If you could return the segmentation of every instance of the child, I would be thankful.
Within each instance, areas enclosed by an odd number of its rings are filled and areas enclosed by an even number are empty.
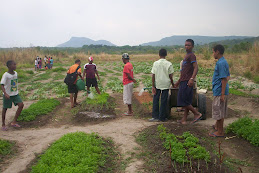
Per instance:
[[[22,110],[24,105],[18,93],[18,79],[16,70],[16,64],[13,60],[9,60],[6,64],[8,68],[8,72],[5,72],[2,77],[1,82],[1,86],[3,93],[3,101],[2,120],[2,130],[6,132],[7,128],[5,124],[5,119],[6,113],[8,108],[12,108],[12,104],[13,102],[15,106],[18,105],[18,109],[17,110],[14,118],[12,122],[11,121],[11,126],[16,127],[21,127],[21,126],[17,124],[17,120]]]
[[[52,57],[51,56],[50,63],[50,69],[52,69],[53,65],[53,61],[54,61]]]
[[[74,108],[77,104],[78,106],[77,100],[78,90],[76,86],[76,83],[79,75],[83,81],[83,79],[81,75],[81,68],[80,66],[81,62],[78,58],[78,60],[76,60],[74,65],[71,66],[67,72],[67,74],[70,74],[76,72],[77,69],[77,77],[75,81],[72,85],[68,85],[68,93],[70,93],[70,96],[71,108]]]
[[[224,137],[223,127],[224,119],[227,115],[227,101],[229,92],[229,88],[228,81],[230,77],[229,66],[226,60],[223,56],[224,52],[224,47],[221,45],[218,45],[214,46],[213,51],[214,58],[218,60],[215,66],[215,68],[212,82],[213,94],[214,97],[212,105],[212,118],[216,120],[216,124],[214,125],[214,129],[217,131],[213,133],[208,134],[211,136],[214,137]]]
[[[95,87],[96,90],[99,95],[100,93],[100,91],[98,87],[97,81],[95,75],[97,75],[99,81],[100,79],[96,66],[97,65],[93,63],[93,57],[89,57],[89,60],[88,58],[89,63],[85,64],[84,68],[83,79],[85,75],[86,77],[86,81],[87,91],[90,91],[90,87]]]
[[[35,62],[35,71],[37,71],[38,67],[38,61],[36,57]]]
[[[187,124],[187,118],[189,111],[192,111],[194,115],[194,120],[191,122],[194,123],[200,120],[202,116],[202,114],[197,111],[197,110],[193,108],[192,104],[193,92],[194,81],[198,71],[198,67],[196,59],[196,57],[192,51],[194,47],[194,41],[191,39],[187,39],[185,43],[185,47],[187,54],[186,54],[182,64],[182,69],[180,74],[180,78],[175,85],[175,87],[179,87],[178,95],[177,100],[177,106],[185,108],[184,109],[184,115],[182,119],[178,121],[179,123],[183,124]]]
[[[148,120],[151,121],[166,121],[166,118],[170,115],[166,115],[166,110],[168,95],[169,90],[171,83],[173,87],[174,86],[173,79],[173,72],[174,72],[173,68],[172,63],[166,60],[165,57],[167,56],[167,52],[166,49],[161,49],[159,52],[160,59],[158,61],[154,62],[152,69],[152,86],[153,102],[152,119]],[[161,100],[160,111],[159,108],[159,104],[160,94],[161,96]]]
[[[123,114],[127,116],[131,116],[133,115],[132,106],[132,101],[133,87],[133,83],[137,82],[136,81],[133,77],[133,67],[131,63],[129,61],[129,57],[128,53],[124,53],[122,56],[122,60],[125,65],[123,71],[123,98],[124,104],[127,104],[128,106],[128,112],[127,112]]]

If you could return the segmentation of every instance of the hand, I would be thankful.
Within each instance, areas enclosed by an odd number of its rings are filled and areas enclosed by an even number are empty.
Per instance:
[[[156,88],[154,87],[152,87],[152,95],[156,95]]]
[[[137,82],[134,78],[133,81],[135,84]]]
[[[194,83],[195,82],[191,79],[189,80],[187,85],[190,87],[192,87]]]
[[[174,84],[174,88],[177,88],[179,86],[179,82],[177,82]]]
[[[224,102],[224,99],[225,95],[221,95],[220,97],[220,101],[223,102]]]
[[[98,79],[100,82],[100,77],[98,75]]]
[[[4,95],[6,99],[10,99],[10,96],[9,95],[5,93]]]

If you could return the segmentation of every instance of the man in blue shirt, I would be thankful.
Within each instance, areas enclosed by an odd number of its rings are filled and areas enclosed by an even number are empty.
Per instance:
[[[213,127],[216,131],[213,133],[208,134],[213,137],[224,137],[223,127],[224,119],[227,115],[227,100],[229,93],[229,88],[228,81],[230,77],[229,68],[229,66],[226,60],[223,56],[224,52],[224,47],[221,45],[215,45],[213,49],[213,54],[215,59],[218,59],[217,64],[216,62],[212,83],[212,87],[214,99],[213,98],[212,109],[212,118],[216,119],[216,123]]]

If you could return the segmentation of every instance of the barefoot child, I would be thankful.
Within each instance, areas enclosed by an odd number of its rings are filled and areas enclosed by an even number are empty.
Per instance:
[[[85,75],[86,77],[86,81],[87,91],[90,91],[90,87],[95,87],[96,90],[98,94],[100,94],[100,90],[99,90],[97,81],[95,75],[99,78],[97,79],[100,80],[100,77],[99,77],[97,69],[96,64],[93,63],[93,57],[89,57],[88,61],[90,62],[86,64],[85,64],[84,68],[83,79]]]
[[[123,98],[124,104],[127,104],[128,106],[128,112],[124,113],[124,115],[129,116],[133,115],[132,106],[132,101],[133,87],[133,83],[137,82],[136,81],[133,77],[133,67],[131,63],[129,61],[129,57],[128,53],[124,53],[122,56],[122,60],[125,65],[123,71]]]
[[[177,106],[185,108],[184,109],[184,115],[182,119],[178,121],[179,123],[183,124],[187,124],[187,118],[189,111],[192,111],[194,115],[194,120],[191,122],[194,123],[200,120],[202,116],[202,114],[197,111],[192,105],[194,81],[198,71],[198,67],[196,59],[196,57],[192,51],[194,47],[194,41],[191,39],[187,39],[185,43],[185,47],[187,54],[186,54],[182,64],[180,78],[175,85],[175,87],[179,86],[179,88],[177,100]]]
[[[4,131],[8,130],[7,129],[5,122],[6,113],[8,108],[12,108],[12,104],[13,102],[15,106],[18,105],[18,109],[17,110],[14,118],[12,122],[11,121],[11,126],[15,127],[19,127],[21,126],[17,124],[17,120],[22,110],[24,105],[18,93],[18,79],[16,70],[16,64],[13,60],[9,60],[6,64],[8,68],[8,72],[5,72],[2,77],[1,82],[1,86],[3,93],[3,101],[2,120],[2,130]]]
[[[213,51],[214,58],[218,60],[215,66],[214,74],[213,76],[212,85],[213,95],[214,97],[212,105],[212,118],[216,120],[216,124],[214,125],[214,129],[217,131],[213,133],[208,134],[211,136],[214,137],[223,137],[224,135],[223,128],[224,118],[226,118],[227,114],[227,97],[229,93],[229,88],[228,81],[230,77],[229,66],[226,60],[223,56],[224,52],[224,47],[221,45],[218,45],[214,46]]]

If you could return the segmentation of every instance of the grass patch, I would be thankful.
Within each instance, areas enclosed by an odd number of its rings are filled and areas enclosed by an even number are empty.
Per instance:
[[[50,112],[54,109],[56,109],[54,108],[60,104],[60,102],[58,100],[54,99],[44,99],[30,105],[29,108],[25,109],[20,113],[22,114],[18,117],[18,121],[30,121],[35,120],[36,117],[40,115],[45,115]]]
[[[66,71],[68,70],[62,67],[58,67],[51,70],[54,72],[61,72]]]
[[[246,93],[238,90],[237,89],[229,88],[229,93],[233,94],[234,95],[245,97],[248,97],[259,98],[259,95],[249,94]]]
[[[32,173],[45,172],[51,172],[55,173],[66,172],[76,172],[80,173],[89,172],[112,172],[114,168],[113,165],[107,164],[111,158],[109,160],[109,155],[111,148],[106,147],[106,142],[101,138],[97,135],[93,133],[92,134],[88,134],[81,132],[77,132],[71,133],[65,135],[51,145],[51,146],[44,154],[40,156],[40,159],[36,165],[32,167]]]
[[[245,118],[241,118],[232,123],[228,125],[226,129],[226,133],[230,133],[231,132],[247,140],[253,145],[258,147],[259,145],[259,120],[257,119],[253,119],[249,117],[243,117]]]
[[[14,143],[12,143],[6,140],[0,139],[0,162],[2,162],[5,156],[6,156],[12,153],[12,149],[14,145]]]

